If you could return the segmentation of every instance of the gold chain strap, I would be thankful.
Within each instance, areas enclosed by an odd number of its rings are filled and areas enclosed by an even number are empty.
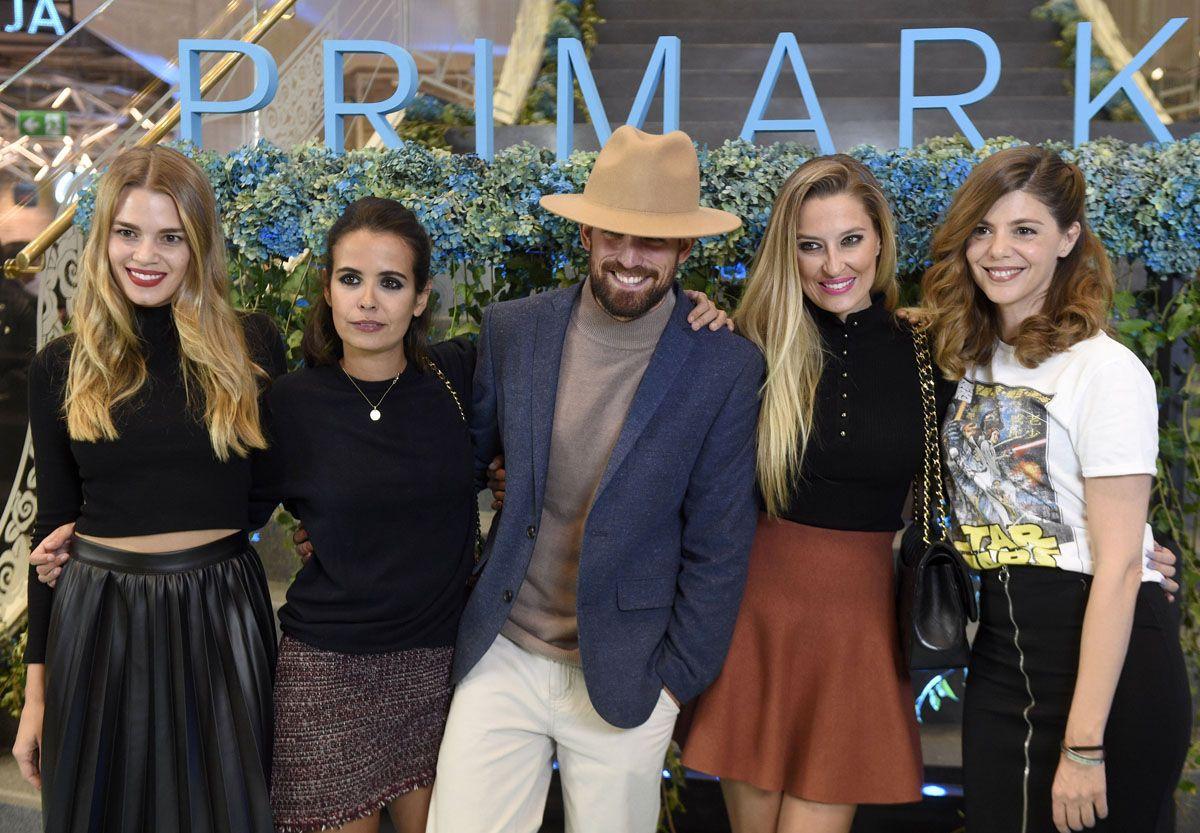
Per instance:
[[[458,394],[440,368],[431,360],[425,360],[426,367],[437,375],[450,394],[465,426],[469,429],[469,424],[461,401]],[[473,504],[474,538],[474,560],[477,565],[483,549],[483,539],[481,529],[481,523],[477,500]]]
[[[444,385],[450,394],[463,421],[464,425],[468,425],[466,415],[460,399],[456,391],[450,383],[446,376],[434,362],[427,360],[426,365],[428,369],[435,373]]]
[[[922,488],[914,491],[914,522],[921,523],[922,539],[927,546],[931,544],[930,533],[935,528],[940,529],[936,513],[942,511],[944,500],[936,408],[936,386],[927,334],[923,327],[913,326],[913,336],[923,412],[924,442]]]

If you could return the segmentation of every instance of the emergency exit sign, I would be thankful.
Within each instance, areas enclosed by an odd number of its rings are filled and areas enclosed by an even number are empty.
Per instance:
[[[23,110],[18,112],[17,124],[21,134],[36,137],[61,137],[67,134],[68,126],[67,113],[52,111]]]

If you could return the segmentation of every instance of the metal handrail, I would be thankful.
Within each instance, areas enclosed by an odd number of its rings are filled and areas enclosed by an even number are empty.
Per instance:
[[[3,269],[4,277],[11,278],[36,274],[42,269],[36,262],[70,227],[76,210],[76,204],[72,204],[56,217],[54,221],[12,259],[5,262]],[[279,0],[267,13],[241,40],[246,43],[256,43],[289,11],[295,6],[297,0]],[[159,122],[136,142],[134,146],[146,146],[156,144],[178,125],[181,117],[181,103],[176,103]],[[200,95],[205,94],[228,74],[242,57],[242,53],[227,53],[205,74],[200,83]]]

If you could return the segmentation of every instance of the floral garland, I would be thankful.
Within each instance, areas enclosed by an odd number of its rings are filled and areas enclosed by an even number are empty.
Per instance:
[[[558,163],[549,150],[522,145],[500,151],[490,166],[473,155],[458,155],[408,142],[399,150],[355,150],[340,156],[315,143],[285,151],[264,141],[223,155],[186,145],[177,146],[206,170],[216,192],[232,259],[240,264],[267,266],[310,250],[321,256],[325,231],[350,202],[367,194],[395,198],[415,210],[433,238],[436,271],[466,264],[499,269],[515,280],[531,259],[543,260],[541,271],[559,272],[566,264],[583,265],[574,224],[539,208],[541,195],[582,190],[596,153],[578,152]],[[1075,148],[1059,143],[1045,144],[1081,167],[1088,182],[1088,218],[1112,257],[1141,262],[1155,274],[1192,276],[1200,272],[1200,135],[1168,144],[1133,144],[1101,138]],[[742,216],[745,226],[731,235],[703,240],[689,264],[689,274],[735,280],[743,276],[764,230],[777,186],[815,151],[797,144],[753,145],[733,139],[713,149],[699,148],[703,203]],[[849,152],[868,166],[882,184],[897,218],[900,275],[917,276],[926,265],[930,236],[955,191],[978,161],[998,150],[1023,143],[1013,138],[992,139],[976,151],[963,138],[936,138],[908,150],[884,150],[862,145]],[[75,222],[87,232],[94,196],[91,185],[81,193]]]

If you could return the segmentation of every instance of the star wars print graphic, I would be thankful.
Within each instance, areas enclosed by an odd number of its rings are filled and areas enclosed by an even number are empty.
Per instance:
[[[944,460],[949,474],[951,506],[959,536],[956,545],[974,569],[994,569],[1006,564],[1062,567],[1062,546],[1074,541],[1072,526],[1062,523],[1062,514],[1047,472],[1047,405],[1052,397],[1030,388],[964,381],[960,386],[943,429]]]

